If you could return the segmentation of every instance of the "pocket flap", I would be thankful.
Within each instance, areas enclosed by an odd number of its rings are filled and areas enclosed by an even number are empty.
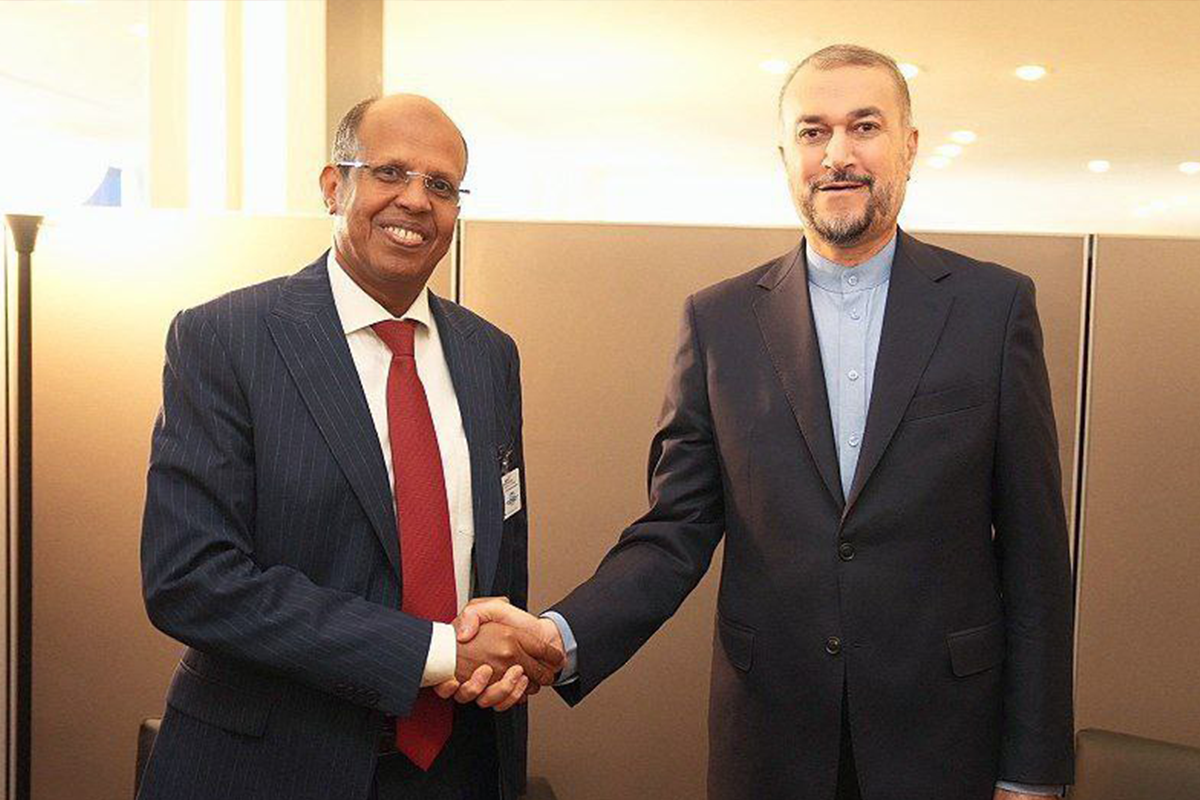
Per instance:
[[[984,671],[1003,662],[1005,655],[1005,631],[1002,619],[986,625],[954,632],[947,635],[952,670],[956,676],[963,677]]]
[[[181,660],[176,670],[167,693],[167,704],[179,711],[201,721],[232,732],[257,737],[262,737],[274,702],[273,698],[244,689],[235,688],[203,675]]]
[[[748,627],[725,619],[722,615],[717,614],[717,624],[719,637],[727,657],[731,664],[742,671],[749,671],[752,665],[754,637],[754,630]]]
[[[968,409],[982,404],[987,399],[983,385],[976,383],[962,385],[939,391],[916,395],[912,398],[904,415],[903,419],[907,421]]]

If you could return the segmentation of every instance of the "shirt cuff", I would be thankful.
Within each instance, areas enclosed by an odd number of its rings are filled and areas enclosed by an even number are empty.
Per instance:
[[[996,788],[1008,791],[1033,795],[1042,796],[1063,797],[1065,792],[1065,786],[1057,785],[1026,784],[1001,780],[996,782]]]
[[[563,616],[557,612],[551,610],[539,615],[543,618],[551,620],[556,626],[561,637],[565,654],[564,665],[553,685],[559,686],[574,682],[577,678],[577,642],[569,625]]]
[[[430,643],[421,683],[422,687],[434,686],[455,677],[457,662],[457,638],[455,630],[451,624],[434,622]]]

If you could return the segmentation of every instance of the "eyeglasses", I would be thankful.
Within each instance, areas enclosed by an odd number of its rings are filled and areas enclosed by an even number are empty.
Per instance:
[[[374,181],[382,185],[391,186],[406,187],[415,176],[421,178],[426,190],[437,199],[457,204],[461,201],[461,195],[470,194],[469,190],[458,187],[445,178],[431,175],[417,171],[403,169],[400,165],[394,164],[375,165],[361,161],[338,161],[335,166],[347,168],[362,168],[367,170]]]

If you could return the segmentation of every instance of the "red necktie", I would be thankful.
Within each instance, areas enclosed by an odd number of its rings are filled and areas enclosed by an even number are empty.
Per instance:
[[[442,463],[428,402],[417,372],[414,351],[415,322],[408,320],[391,320],[371,326],[393,353],[387,384],[388,425],[391,450],[403,584],[402,611],[420,618],[450,624],[458,611],[448,506]],[[450,736],[453,719],[453,701],[440,699],[429,687],[420,690],[410,716],[396,720],[396,748],[423,770],[428,770]]]

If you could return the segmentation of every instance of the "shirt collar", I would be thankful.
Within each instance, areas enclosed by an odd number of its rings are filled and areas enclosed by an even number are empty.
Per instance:
[[[382,321],[397,319],[393,315],[360,287],[348,274],[337,259],[335,252],[332,248],[327,256],[327,269],[335,306],[345,334],[349,334]],[[398,319],[411,319],[428,329],[431,325],[431,314],[428,293],[428,287],[424,287],[404,314]]]
[[[894,235],[883,248],[869,259],[853,267],[847,267],[828,260],[815,251],[807,238],[805,243],[808,278],[810,282],[827,291],[845,293],[873,288],[889,281],[897,243],[896,235]],[[856,276],[856,280],[852,283],[848,280],[852,276]]]

